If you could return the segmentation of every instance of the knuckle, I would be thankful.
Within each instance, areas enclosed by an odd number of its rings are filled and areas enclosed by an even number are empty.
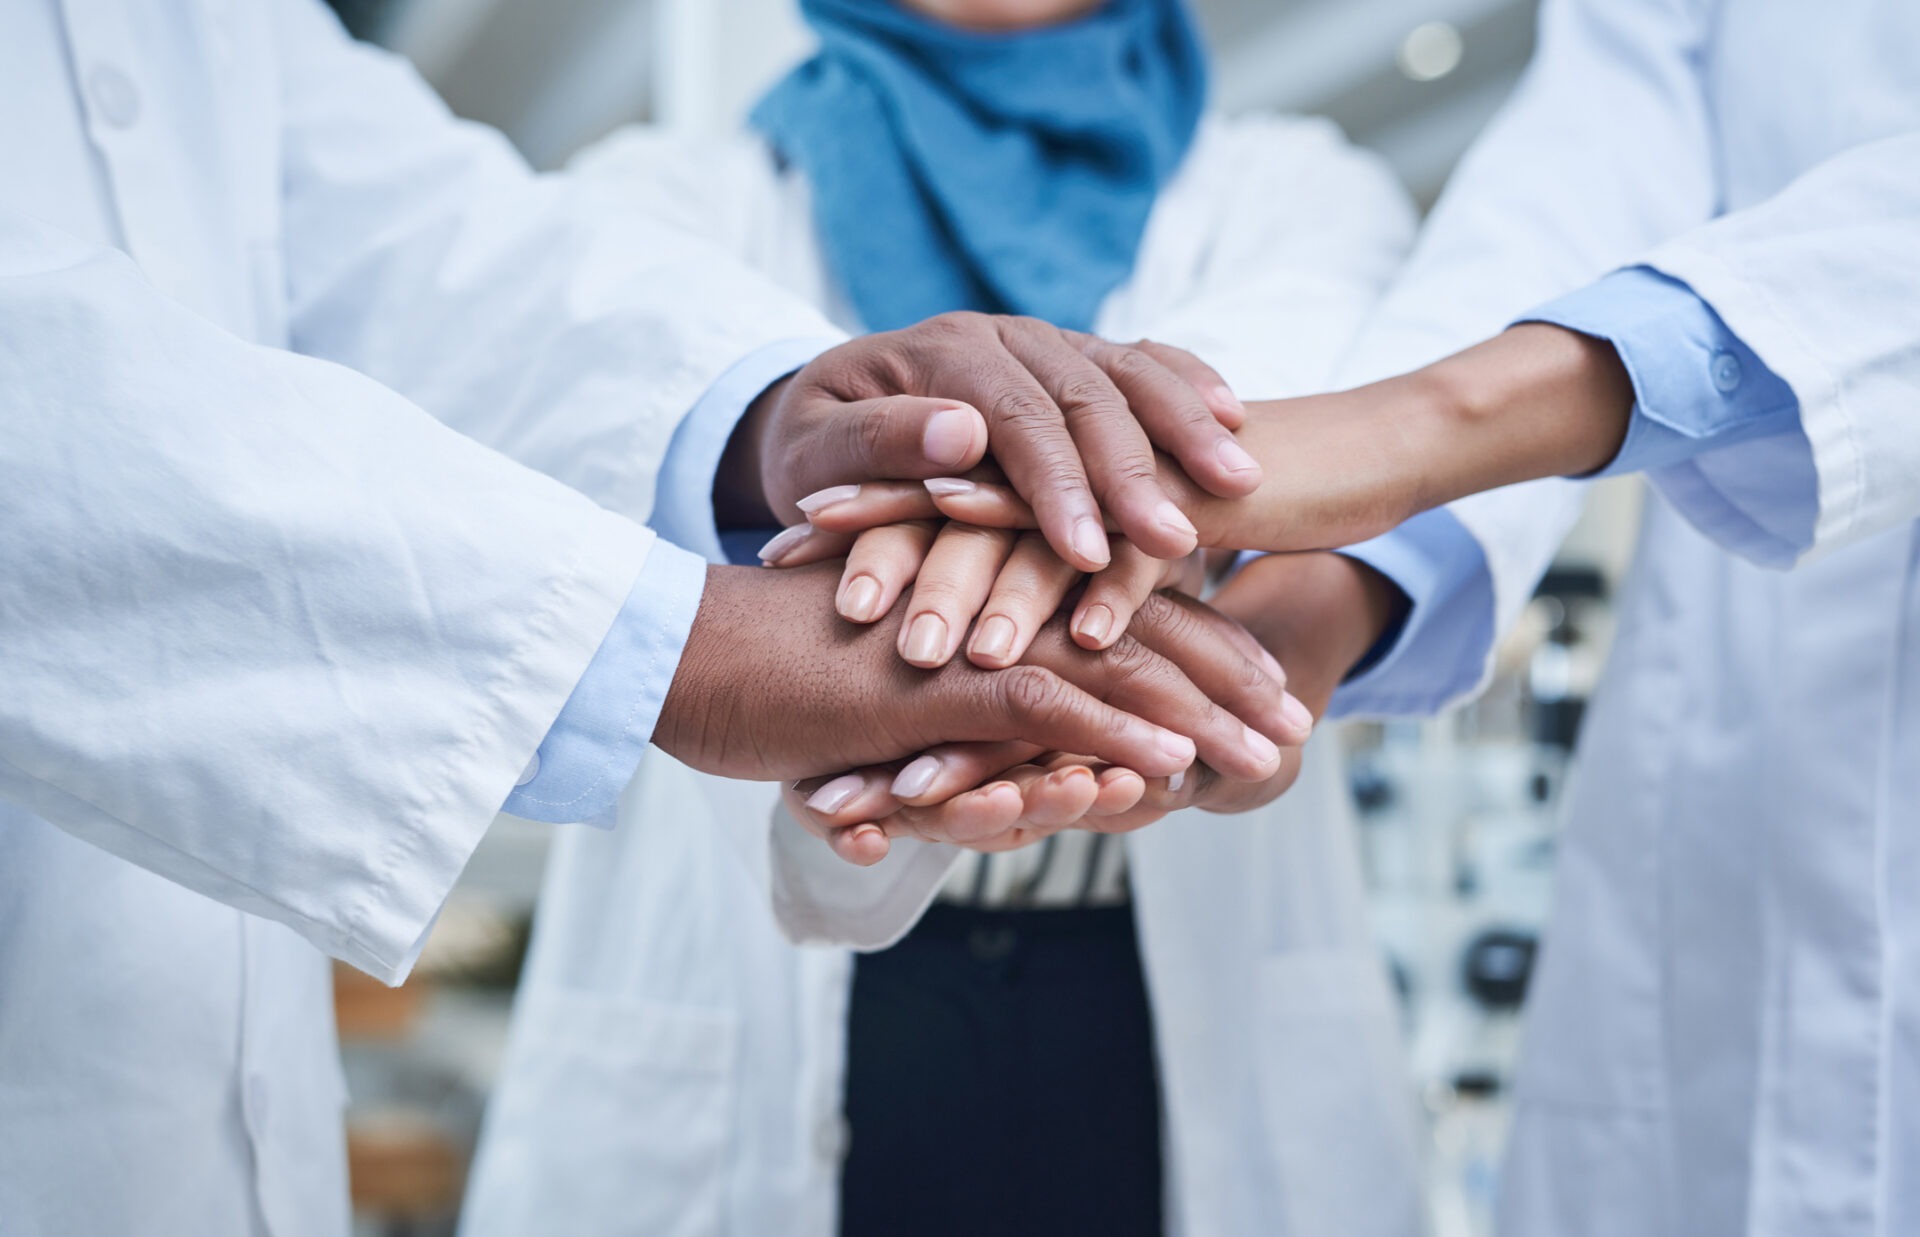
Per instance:
[[[1005,702],[1016,720],[1042,719],[1056,715],[1065,704],[1065,682],[1052,672],[1040,666],[1021,665],[997,673]]]
[[[1077,373],[1061,382],[1055,393],[1062,407],[1072,410],[1081,410],[1123,402],[1105,376],[1096,373]]]

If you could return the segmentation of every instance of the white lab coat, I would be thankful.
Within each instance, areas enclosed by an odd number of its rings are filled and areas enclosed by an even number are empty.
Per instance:
[[[851,955],[844,948],[790,947],[765,912],[763,892],[719,838],[728,829],[747,832],[755,864],[766,866],[770,790],[696,776],[656,751],[629,793],[617,832],[564,834],[552,860],[506,1068],[487,1121],[464,1221],[469,1234],[832,1235],[845,1133],[840,1113]],[[1417,1141],[1390,991],[1367,922],[1336,735],[1313,743],[1302,781],[1281,804],[1239,817],[1182,813],[1126,840],[1165,1093],[1170,1232],[1405,1237],[1421,1228]],[[1097,326],[1115,339],[1146,335],[1195,348],[1249,396],[1316,389],[1400,257],[1412,224],[1404,196],[1375,161],[1349,149],[1325,123],[1274,119],[1208,123],[1184,170],[1157,203],[1132,280],[1109,297]],[[694,149],[634,131],[587,155],[580,170],[634,204],[700,228],[792,289],[847,316],[831,289],[801,178],[780,173],[757,141]],[[951,849],[902,841],[877,869],[851,869],[779,814],[772,863],[785,928],[803,940],[875,947],[897,938],[918,916],[953,860]]]
[[[404,974],[447,889],[565,699],[651,553],[652,474],[678,418],[734,359],[776,339],[830,334],[827,323],[706,245],[532,177],[496,135],[454,122],[405,66],[348,42],[317,2],[26,0],[6,6],[0,66],[0,379],[0,814],[0,1231],[12,1237],[94,1234],[345,1234],[346,1196],[326,950],[391,980]],[[423,405],[464,433],[536,464],[607,506],[488,450],[423,413]]]
[[[1533,993],[1503,1198],[1503,1230],[1517,1237],[1779,1234],[1858,1237],[1920,1232],[1920,898],[1920,589],[1920,90],[1920,8],[1906,0],[1843,0],[1814,7],[1787,0],[1561,0],[1546,7],[1539,58],[1508,109],[1464,164],[1405,275],[1360,343],[1354,378],[1416,363],[1494,330],[1535,304],[1626,262],[1643,261],[1690,283],[1797,393],[1806,441],[1753,441],[1657,476],[1608,669],[1589,716],[1569,800],[1556,903]],[[1519,608],[1557,537],[1578,487],[1553,481],[1483,496],[1455,508],[1484,544],[1504,616]],[[1783,498],[1797,484],[1818,489],[1818,514],[1795,527]],[[1788,572],[1791,563],[1811,524],[1815,556]]]

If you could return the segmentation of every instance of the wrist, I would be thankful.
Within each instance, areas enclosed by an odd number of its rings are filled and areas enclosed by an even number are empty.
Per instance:
[[[1319,716],[1337,687],[1378,642],[1384,632],[1406,613],[1407,599],[1393,582],[1365,563],[1332,551],[1267,555],[1248,562],[1215,598],[1212,605],[1245,626],[1282,664],[1288,674],[1290,689]]]
[[[784,522],[772,511],[763,474],[764,442],[779,402],[792,382],[792,374],[770,385],[751,403],[734,430],[723,453],[714,481],[713,503],[717,526],[722,530],[767,528]]]
[[[1631,379],[1611,343],[1545,323],[1525,323],[1396,381],[1406,384],[1415,413],[1416,448],[1430,464],[1421,510],[1477,492],[1544,477],[1585,475],[1605,467],[1620,451],[1635,403]]]

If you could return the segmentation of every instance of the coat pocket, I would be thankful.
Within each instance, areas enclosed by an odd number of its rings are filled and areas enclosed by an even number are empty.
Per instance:
[[[727,1176],[734,1136],[738,1017],[726,1010],[602,997],[588,992],[525,992],[500,1087],[490,1108],[462,1219],[466,1237],[519,1237],[531,1233],[593,1237],[705,1237],[725,1231]]]

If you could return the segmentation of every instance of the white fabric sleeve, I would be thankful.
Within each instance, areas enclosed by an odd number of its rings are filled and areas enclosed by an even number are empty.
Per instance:
[[[788,340],[838,340],[842,335],[805,303],[781,291],[717,245],[659,220],[586,179],[533,173],[497,132],[455,119],[403,59],[350,40],[320,5],[304,0],[280,0],[275,9],[283,80],[284,230],[292,348],[342,362],[381,381],[463,432],[565,482],[623,515],[643,520],[653,513],[658,469],[679,422],[733,365],[757,350]]]
[[[1688,284],[1792,390],[1799,403],[1805,441],[1755,440],[1704,454],[1654,477],[1664,494],[1690,521],[1729,548],[1771,565],[1788,565],[1810,550],[1816,554],[1920,517],[1920,275],[1920,131],[1865,144],[1812,168],[1773,198],[1678,236],[1646,256],[1646,264]],[[1772,496],[1789,490],[1782,478],[1802,468],[1809,445],[1819,497],[1812,530],[1784,525]]]
[[[1542,10],[1538,51],[1512,97],[1463,161],[1437,204],[1406,268],[1384,298],[1341,366],[1341,385],[1353,385],[1413,369],[1499,332],[1526,310],[1636,259],[1652,245],[1711,219],[1718,197],[1708,107],[1696,64],[1708,37],[1712,5],[1704,0],[1548,0]],[[1556,478],[1494,491],[1454,503],[1450,509],[1483,546],[1495,618],[1474,679],[1490,675],[1494,640],[1515,620],[1580,510],[1582,486]]]
[[[84,839],[204,894],[289,925],[319,947],[390,981],[401,978],[445,894],[635,586],[655,541],[644,528],[454,432],[379,384],[346,368],[241,341],[155,290],[128,258],[14,216],[0,218],[0,513],[0,792]]]

